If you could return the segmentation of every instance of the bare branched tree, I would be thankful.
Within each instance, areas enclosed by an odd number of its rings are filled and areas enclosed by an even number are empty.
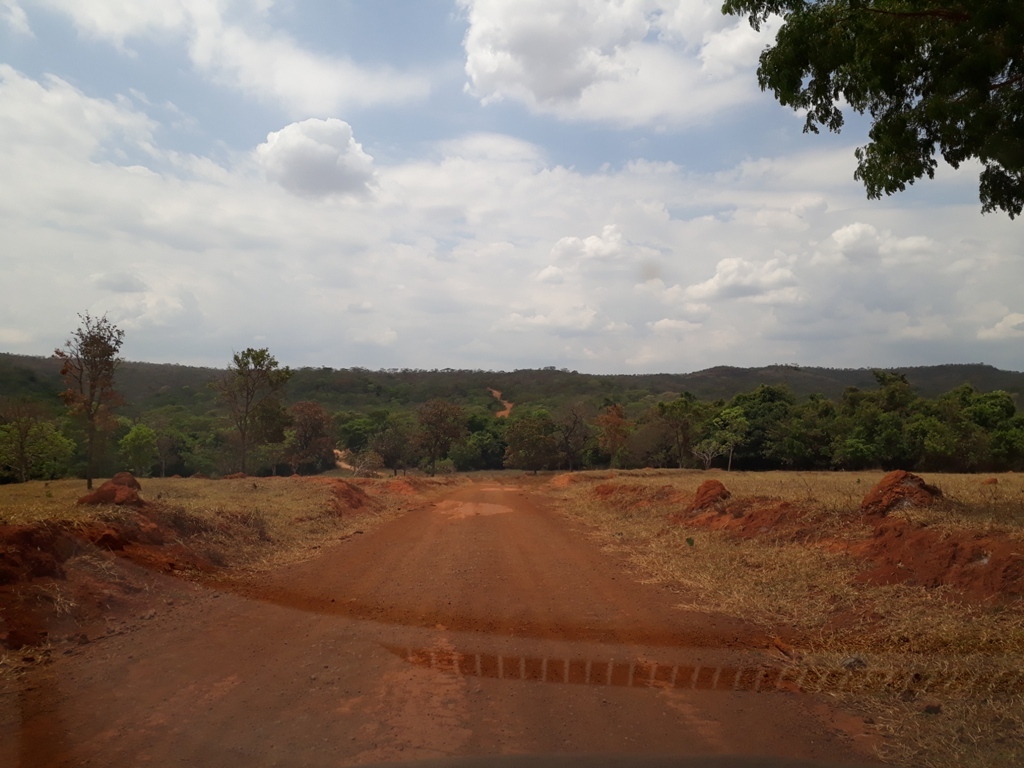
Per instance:
[[[115,423],[111,408],[122,403],[121,397],[114,388],[114,375],[122,360],[118,355],[124,339],[124,332],[112,324],[105,315],[95,319],[87,312],[79,316],[81,324],[64,346],[55,350],[54,355],[62,361],[61,372],[66,388],[61,397],[73,415],[81,417],[85,424],[86,456],[86,480],[88,489],[92,488],[98,442],[103,432],[112,428]]]

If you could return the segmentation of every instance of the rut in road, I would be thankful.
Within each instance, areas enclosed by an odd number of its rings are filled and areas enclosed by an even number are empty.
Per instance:
[[[234,765],[345,765],[468,754],[573,752],[699,754],[736,753],[832,759],[849,758],[851,744],[813,713],[814,699],[779,690],[780,675],[762,650],[767,639],[735,619],[674,609],[678,597],[658,586],[638,584],[618,560],[594,546],[576,526],[554,512],[527,487],[493,482],[457,489],[451,496],[332,548],[313,560],[211,591],[171,583],[176,605],[132,632],[91,643],[0,698],[0,763],[7,765]],[[744,674],[758,676],[754,687],[739,684]]]

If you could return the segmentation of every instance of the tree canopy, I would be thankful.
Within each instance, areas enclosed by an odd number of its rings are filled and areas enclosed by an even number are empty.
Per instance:
[[[274,431],[281,408],[279,398],[292,373],[289,368],[279,368],[279,363],[266,348],[256,349],[248,348],[241,352],[235,353],[226,373],[214,383],[238,435],[239,443],[241,472],[247,472],[248,455],[254,437],[260,437],[259,433]]]
[[[761,53],[758,76],[762,89],[771,89],[780,103],[806,112],[805,131],[817,133],[820,125],[838,133],[844,124],[842,102],[872,119],[868,143],[857,150],[858,167],[854,177],[864,183],[869,199],[893,194],[926,175],[932,179],[937,166],[936,151],[954,168],[975,159],[983,166],[978,185],[983,212],[1003,210],[1012,218],[1024,209],[1024,3],[1011,0],[725,0],[724,13],[747,16],[755,30],[776,14],[784,19],[775,42]]]

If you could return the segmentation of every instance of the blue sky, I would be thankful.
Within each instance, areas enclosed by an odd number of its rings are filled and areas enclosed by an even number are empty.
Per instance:
[[[690,371],[721,364],[747,366],[778,362],[851,367],[983,362],[1020,370],[1024,324],[1021,222],[979,212],[976,166],[948,169],[895,197],[869,202],[852,174],[868,123],[852,114],[842,135],[804,135],[801,118],[756,88],[756,54],[772,40],[703,0],[457,0],[378,0],[367,2],[280,0],[0,0],[0,260],[0,350],[46,355],[74,329],[78,312],[105,313],[126,332],[125,355],[138,360],[224,366],[233,350],[264,345],[289,365],[513,369],[551,365],[593,372]]]

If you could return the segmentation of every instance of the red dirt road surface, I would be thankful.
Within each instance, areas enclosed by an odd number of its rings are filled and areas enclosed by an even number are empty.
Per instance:
[[[156,611],[130,625],[113,622],[108,632],[24,676],[0,681],[0,766],[343,766],[461,755],[569,753],[780,756],[835,761],[864,760],[864,745],[837,730],[823,701],[786,689],[783,661],[768,652],[769,639],[735,619],[674,609],[680,597],[658,586],[639,584],[620,561],[599,550],[585,535],[526,489],[506,483],[474,483],[433,504],[323,551],[318,558],[235,584],[191,585],[169,578],[157,585]]]

